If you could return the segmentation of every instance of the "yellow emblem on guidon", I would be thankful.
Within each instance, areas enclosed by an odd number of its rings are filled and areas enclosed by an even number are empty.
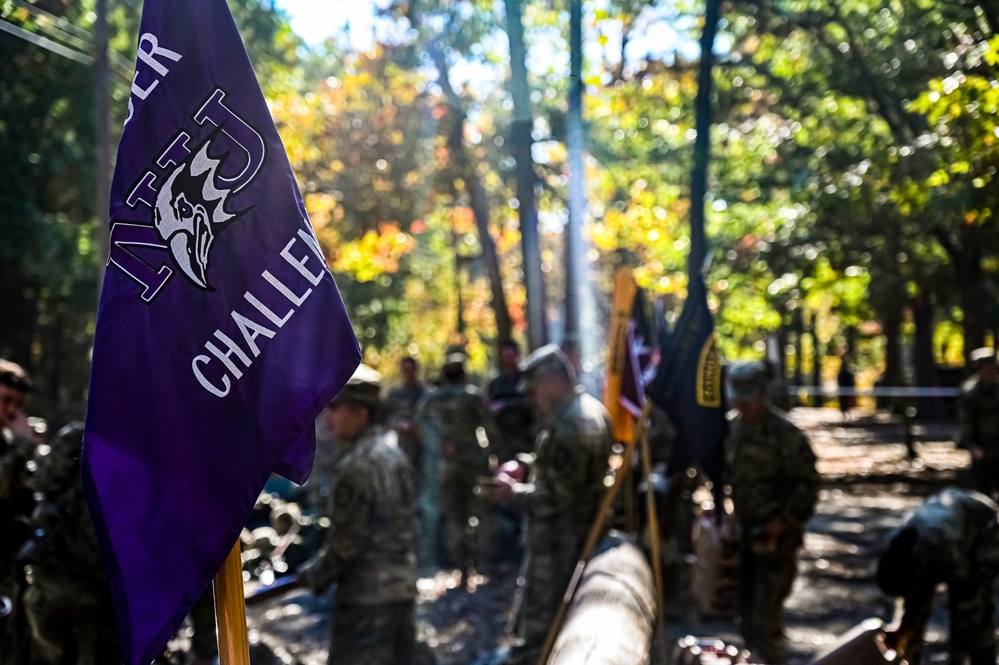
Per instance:
[[[705,342],[700,352],[697,370],[696,401],[699,406],[706,407],[720,407],[722,402],[721,397],[721,363],[714,333]]]

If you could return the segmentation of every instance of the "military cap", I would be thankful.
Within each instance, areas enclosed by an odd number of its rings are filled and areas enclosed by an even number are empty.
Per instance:
[[[553,372],[559,373],[575,382],[574,372],[564,352],[555,344],[548,344],[532,352],[521,364],[522,376],[518,386],[521,391],[525,390],[535,380],[540,377]]]
[[[451,345],[446,349],[444,360],[443,367],[456,366],[464,367],[467,361],[467,354],[461,345]]]
[[[448,353],[445,357],[444,362],[444,367],[457,365],[458,366],[464,367],[467,359],[466,355],[459,351],[457,352]]]
[[[969,357],[972,364],[979,367],[986,364],[992,364],[997,362],[995,350],[990,347],[982,347],[972,351]]]
[[[346,384],[330,404],[345,403],[359,404],[364,406],[375,407],[380,406],[380,393],[382,376],[379,372],[367,365],[362,363],[357,368]]]
[[[734,365],[728,372],[727,378],[731,397],[733,401],[754,399],[763,395],[767,385],[766,369],[761,362],[744,362]]]
[[[4,385],[24,393],[31,392],[33,387],[30,378],[21,366],[13,362],[0,358],[0,385]]]

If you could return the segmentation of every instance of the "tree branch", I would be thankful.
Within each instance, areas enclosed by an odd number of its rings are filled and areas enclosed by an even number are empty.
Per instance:
[[[950,257],[955,266],[959,266],[963,258],[964,252],[959,248],[945,228],[939,225],[931,228],[931,234],[944,249]]]

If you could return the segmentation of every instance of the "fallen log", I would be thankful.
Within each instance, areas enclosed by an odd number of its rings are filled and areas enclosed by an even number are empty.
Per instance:
[[[564,622],[548,661],[548,665],[574,665],[586,663],[600,663],[606,665],[639,665],[649,663],[656,608],[652,574],[645,556],[631,539],[619,532],[611,532],[604,539],[584,569]]]

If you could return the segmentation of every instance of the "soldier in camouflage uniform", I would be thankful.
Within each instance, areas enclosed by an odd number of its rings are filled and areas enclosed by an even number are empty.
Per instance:
[[[113,604],[89,511],[85,501],[79,468],[83,431],[83,423],[71,423],[58,432],[49,451],[36,459],[36,469],[30,480],[31,488],[45,497],[36,505],[32,515],[33,537],[22,549],[18,559],[26,566],[28,585],[23,601],[31,636],[30,661],[33,665],[104,665],[121,661]]]
[[[970,358],[977,366],[977,374],[964,385],[960,407],[961,428],[960,445],[969,450],[972,460],[972,479],[977,490],[994,498],[999,487],[999,368],[994,351],[989,347],[973,351]]]
[[[385,400],[386,425],[397,433],[400,446],[407,455],[414,469],[420,469],[422,448],[417,425],[417,417],[419,405],[429,393],[428,388],[420,381],[418,363],[413,357],[404,357],[400,363],[402,382],[400,386],[390,391]]]
[[[647,431],[653,470],[653,481],[657,486],[657,509],[661,542],[660,548],[663,570],[663,596],[665,609],[668,615],[680,617],[683,610],[682,604],[686,574],[683,557],[693,551],[692,534],[695,515],[694,510],[693,493],[697,486],[697,472],[695,468],[670,468],[677,431],[668,413],[657,405],[653,405],[650,411]],[[642,485],[640,464],[634,470],[636,488]]]
[[[189,658],[186,665],[212,665],[218,658],[218,641],[216,627],[216,618],[213,588],[209,588],[195,603],[188,617],[190,622],[192,631]]]
[[[947,489],[927,499],[889,538],[889,547],[878,562],[877,583],[887,594],[904,598],[904,613],[898,628],[886,638],[889,645],[898,650],[910,665],[920,665],[923,646],[923,636],[931,611],[936,585],[947,583],[950,617],[949,665],[995,665],[997,655],[995,615],[995,585],[999,567],[999,507],[986,496],[972,491]]]
[[[21,367],[11,362],[0,359],[0,535],[0,594],[11,602],[14,612],[4,620],[0,620],[0,665],[15,664],[19,639],[16,628],[21,619],[17,614],[17,603],[21,577],[14,556],[27,537],[28,531],[24,524],[24,518],[31,514],[32,506],[32,492],[24,486],[27,473],[26,465],[33,455],[34,443],[23,408],[32,387],[30,379]]]
[[[500,345],[498,372],[489,382],[486,393],[489,405],[495,417],[496,424],[507,445],[504,451],[497,451],[497,455],[500,460],[512,459],[516,454],[530,452],[533,447],[534,435],[533,411],[529,400],[521,388],[520,349],[516,342],[507,340]]]
[[[299,578],[317,593],[337,584],[329,662],[339,665],[395,665],[409,663],[415,648],[414,603],[416,592],[415,527],[413,509],[415,498],[412,469],[392,434],[375,425],[379,406],[380,373],[362,364],[322,415],[338,444],[346,449],[334,476],[331,522],[324,549],[302,567]]]
[[[543,423],[533,454],[522,459],[522,465],[512,476],[502,471],[497,477],[498,485],[491,490],[494,500],[513,499],[527,515],[525,583],[519,607],[518,624],[522,644],[517,655],[517,662],[533,664],[543,646],[547,632],[570,581],[583,546],[607,488],[604,483],[612,444],[611,428],[608,415],[602,404],[577,386],[575,375],[564,354],[553,344],[537,350],[525,361],[524,376],[525,389]]]
[[[732,403],[739,413],[732,425],[726,448],[726,476],[730,485],[736,521],[741,525],[744,545],[739,608],[741,632],[746,645],[758,662],[776,664],[785,663],[786,649],[782,614],[784,601],[790,592],[797,572],[797,555],[801,547],[806,523],[814,511],[819,479],[816,469],[816,458],[805,435],[767,402],[765,369],[760,363],[746,363],[733,367],[728,376]]]
[[[522,379],[520,367],[521,357],[520,347],[515,341],[507,339],[499,346],[498,373],[489,381],[486,391],[486,396],[498,430],[503,438],[505,446],[494,453],[498,461],[513,459],[516,455],[531,453],[536,435],[533,410],[529,399],[522,389]],[[496,503],[494,515],[495,521],[495,561],[518,565],[523,559],[522,536],[522,521],[519,509],[511,502]]]
[[[503,441],[495,426],[489,408],[478,389],[468,383],[464,353],[452,352],[447,355],[441,374],[442,382],[438,389],[427,397],[420,410],[420,421],[428,459],[423,471],[423,486],[433,493],[439,485],[439,504],[443,517],[446,546],[445,564],[458,567],[462,574],[462,584],[467,582],[470,559],[474,556],[479,562],[490,557],[487,546],[489,530],[487,504],[473,492],[478,477],[491,474],[491,456]],[[436,524],[427,524],[429,532],[424,536],[431,545]],[[440,460],[439,466],[434,464],[435,458]]]

